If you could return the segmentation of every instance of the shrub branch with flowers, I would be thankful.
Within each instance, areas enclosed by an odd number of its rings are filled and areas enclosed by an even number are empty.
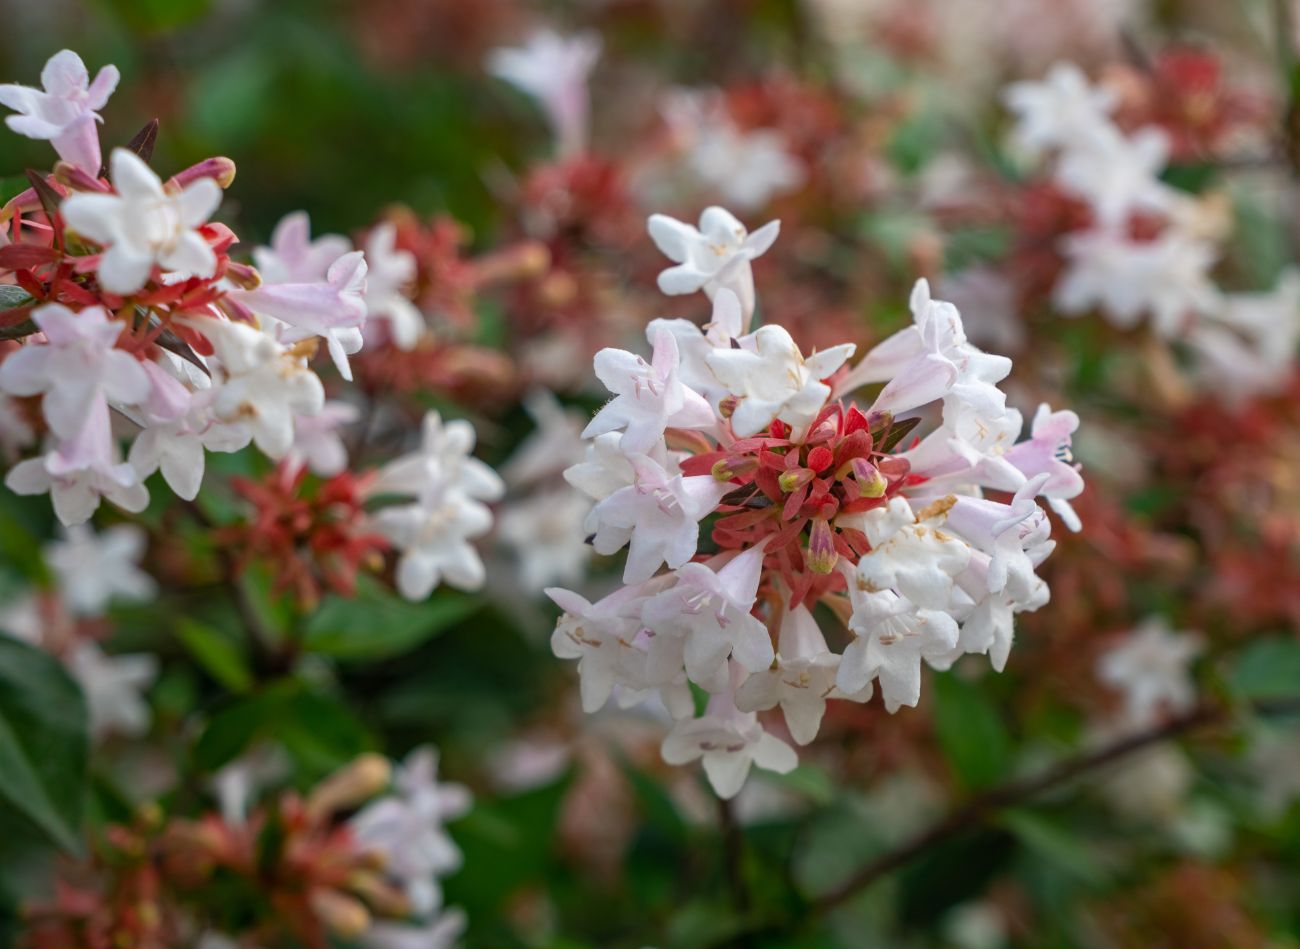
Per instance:
[[[1289,4],[961,0],[610,2],[541,10],[520,0],[342,0],[334,4],[86,4],[67,0],[7,17],[13,57],[1,88],[14,174],[0,181],[0,944],[24,949],[430,949],[547,946],[1265,946],[1294,942],[1297,834],[1300,581],[1300,297],[1295,276],[1300,35]]]

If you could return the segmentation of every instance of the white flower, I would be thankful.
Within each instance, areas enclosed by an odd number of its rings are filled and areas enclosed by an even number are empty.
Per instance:
[[[796,437],[803,433],[830,397],[831,387],[822,381],[837,371],[855,350],[854,344],[842,344],[805,358],[787,331],[778,325],[764,325],[754,333],[754,351],[743,349],[717,349],[707,355],[707,364],[716,376],[738,400],[731,422],[733,430],[740,437],[755,435],[777,418],[791,426]]]
[[[155,595],[157,587],[152,577],[140,570],[138,564],[144,553],[146,542],[145,531],[134,525],[121,523],[97,534],[86,527],[67,528],[64,539],[51,542],[43,548],[44,559],[56,577],[59,595],[71,613],[81,616],[100,616],[114,599],[147,600]]]
[[[591,508],[591,503],[576,492],[565,490],[541,491],[526,499],[507,503],[498,516],[498,536],[514,553],[520,564],[520,585],[527,592],[537,592],[556,583],[576,584],[582,580],[591,557],[591,547],[585,542],[584,525]]]
[[[592,437],[620,429],[624,429],[619,448],[628,453],[645,453],[663,437],[666,428],[698,429],[711,428],[717,419],[705,398],[678,380],[679,354],[674,336],[666,330],[662,330],[654,337],[652,363],[624,350],[605,348],[596,354],[594,364],[596,375],[616,397],[595,415],[582,433],[583,437]]]
[[[113,347],[125,324],[109,319],[103,307],[91,307],[76,313],[57,303],[36,308],[32,316],[45,338],[44,346],[33,341],[7,356],[0,365],[0,388],[13,395],[28,396],[44,393],[41,407],[52,431],[61,438],[72,438],[83,429],[98,405],[104,411],[105,398],[126,405],[144,400],[149,391],[149,381],[138,359]]]
[[[112,442],[106,413],[93,416],[76,439],[41,457],[28,459],[13,467],[3,483],[17,495],[50,494],[56,516],[66,526],[78,525],[89,519],[99,505],[101,497],[105,497],[123,509],[135,513],[143,510],[148,504],[149,494],[132,465],[120,462],[120,453]]]
[[[1088,141],[1062,155],[1056,177],[1063,187],[1088,202],[1101,225],[1118,228],[1124,226],[1132,213],[1144,211],[1169,211],[1174,200],[1174,192],[1157,177],[1167,164],[1170,146],[1167,134],[1155,127],[1147,127],[1127,136],[1114,127],[1101,126]]]
[[[270,247],[258,247],[253,250],[254,261],[264,281],[273,284],[317,282],[324,279],[331,265],[353,249],[349,239],[338,235],[324,235],[313,240],[310,236],[310,220],[306,211],[289,213],[279,221],[272,233]]]
[[[866,702],[873,694],[870,682],[855,695],[843,695],[834,688],[841,656],[830,651],[813,615],[802,604],[786,611],[783,618],[778,643],[779,649],[772,668],[755,672],[746,679],[736,693],[736,706],[743,711],[761,711],[780,705],[792,738],[800,745],[806,745],[816,737],[825,711],[827,699],[833,696],[859,702]]]
[[[669,295],[689,294],[703,289],[711,299],[722,288],[733,290],[740,301],[746,318],[754,312],[755,294],[751,262],[769,249],[779,234],[779,221],[772,221],[751,234],[729,211],[717,206],[706,209],[701,216],[698,229],[663,214],[652,215],[648,222],[649,233],[658,248],[678,265],[659,273],[658,283],[660,290]]]
[[[569,467],[564,472],[565,480],[593,501],[600,501],[635,482],[635,472],[630,459],[619,450],[621,435],[617,433],[609,433],[596,437],[587,444],[585,460]]]
[[[1117,98],[1113,92],[1103,87],[1093,87],[1079,68],[1072,63],[1062,62],[1053,65],[1041,82],[1024,81],[1011,84],[1003,93],[1003,101],[1016,116],[1017,122],[1013,134],[1016,145],[1030,157],[1036,157],[1048,150],[1072,147],[1092,139],[1100,128],[1110,126],[1109,116],[1117,104]]]
[[[1069,236],[1063,246],[1070,266],[1054,290],[1053,301],[1067,314],[1079,314],[1097,306],[1117,327],[1132,328],[1143,313],[1150,313],[1154,330],[1166,338],[1179,335],[1194,315],[1218,310],[1220,294],[1208,275],[1219,253],[1210,244],[1186,236],[1169,228],[1153,241],[1137,242],[1100,230]]]
[[[721,97],[714,94],[680,91],[666,99],[662,111],[680,148],[685,151],[686,164],[705,191],[719,196],[730,205],[745,211],[760,208],[776,196],[797,189],[806,178],[802,164],[787,148],[783,135],[774,129],[741,130],[732,120]]]
[[[245,324],[215,319],[193,320],[192,325],[209,339],[223,371],[212,405],[214,415],[222,422],[240,422],[247,426],[257,447],[271,458],[283,458],[293,443],[295,417],[319,412],[324,405],[324,391],[319,378],[304,365],[304,360],[283,347],[268,334]]]
[[[1098,661],[1096,672],[1100,681],[1121,693],[1124,699],[1124,720],[1130,727],[1139,728],[1155,723],[1163,713],[1178,714],[1189,711],[1196,703],[1196,689],[1189,668],[1203,648],[1203,641],[1198,634],[1171,630],[1164,618],[1154,617],[1144,621],[1121,643],[1102,655]]]
[[[298,468],[305,465],[315,474],[325,478],[333,477],[346,470],[348,463],[347,450],[339,430],[357,421],[360,417],[360,411],[356,406],[340,401],[325,402],[320,412],[311,415],[297,416],[294,421],[294,441],[285,459],[291,468]]]
[[[578,659],[581,701],[585,712],[593,713],[603,707],[617,686],[630,684],[635,689],[645,688],[647,652],[636,642],[641,625],[635,610],[645,599],[636,588],[626,587],[593,604],[578,594],[559,588],[549,588],[545,592],[563,611],[551,638],[551,651],[560,659]]]
[[[872,549],[861,557],[857,566],[855,582],[865,593],[891,588],[921,608],[943,610],[950,606],[954,577],[966,569],[970,559],[970,547],[958,539],[927,523],[917,523],[905,498],[896,497],[885,507],[866,512],[862,529],[871,541]]]
[[[50,140],[60,158],[96,177],[101,167],[101,152],[96,124],[101,120],[97,110],[102,109],[117,86],[120,77],[116,66],[108,65],[101,68],[92,83],[82,59],[72,50],[61,50],[48,60],[41,74],[42,91],[14,84],[0,85],[0,104],[20,113],[5,119],[9,128],[21,135],[38,140]]]
[[[691,680],[700,683],[715,679],[720,668],[730,656],[744,669],[754,673],[766,669],[772,662],[774,654],[770,636],[764,624],[751,613],[756,598],[764,553],[762,547],[754,547],[738,555],[716,570],[707,563],[686,563],[677,570],[675,584],[669,589],[648,599],[642,610],[642,621],[658,635],[676,637],[682,641],[685,669]]]
[[[729,688],[712,696],[703,717],[678,721],[662,742],[661,751],[666,763],[679,765],[700,759],[711,785],[720,798],[729,799],[735,796],[745,782],[752,765],[782,774],[793,770],[797,764],[797,755],[789,745],[764,731],[755,714],[737,710],[733,690]]]
[[[238,421],[228,424],[219,423],[212,417],[211,404],[218,390],[209,389],[198,393],[186,415],[174,421],[149,425],[143,429],[132,444],[128,457],[130,463],[143,479],[159,469],[169,487],[181,498],[192,501],[197,495],[206,469],[206,451],[229,453],[241,450],[249,444],[252,437],[248,427]]]
[[[279,336],[286,342],[294,342],[320,335],[326,340],[329,353],[342,377],[351,382],[352,374],[347,356],[361,350],[363,343],[362,327],[366,321],[367,307],[363,296],[366,285],[367,266],[362,252],[353,251],[340,256],[328,267],[325,277],[311,282],[291,283],[268,283],[251,290],[231,290],[227,296],[262,317],[269,317],[288,326]]]
[[[414,924],[383,922],[373,923],[360,938],[361,945],[367,949],[452,949],[466,930],[468,921],[464,912],[456,907],[439,912],[432,920]]]
[[[919,700],[921,681],[921,661],[943,657],[957,645],[959,634],[957,622],[949,613],[938,610],[920,609],[893,591],[863,592],[850,585],[850,591],[855,605],[849,627],[857,636],[843,651],[836,681],[839,691],[853,695],[865,689],[873,678],[877,681],[887,710],[894,712],[902,705],[915,706]]]
[[[365,294],[366,311],[371,324],[385,323],[393,345],[402,350],[412,350],[426,330],[425,318],[405,294],[417,276],[417,262],[414,254],[396,247],[396,225],[391,222],[384,222],[371,229],[365,248],[365,259],[368,266]]]
[[[460,784],[440,783],[437,779],[437,752],[426,746],[412,752],[395,771],[392,794],[369,805],[353,818],[350,825],[361,848],[382,854],[386,873],[402,884],[416,914],[422,916],[433,913],[441,904],[441,889],[437,879],[458,869],[462,860],[461,853],[445,830],[444,824],[467,813],[472,803],[469,791]]]
[[[712,317],[703,329],[687,319],[655,319],[648,324],[646,334],[651,345],[662,331],[667,331],[675,339],[679,354],[677,377],[688,387],[701,395],[716,409],[722,399],[729,394],[726,386],[721,383],[708,364],[708,356],[716,349],[730,349],[733,342],[752,349],[753,337],[744,337],[744,320],[739,299],[733,291],[723,287],[714,294]]]
[[[156,264],[171,275],[209,277],[215,273],[216,255],[197,228],[206,222],[221,201],[221,186],[210,177],[198,177],[177,193],[166,192],[159,177],[141,159],[128,150],[119,148],[111,154],[111,178],[116,194],[77,192],[65,199],[60,209],[69,228],[107,248],[100,258],[97,271],[102,287],[112,293],[127,295],[143,288]]]
[[[487,65],[490,72],[538,100],[553,128],[561,157],[583,153],[587,147],[590,104],[587,82],[601,52],[600,38],[592,33],[585,33],[566,39],[548,28],[535,33],[523,47],[497,49],[489,57]]]
[[[483,462],[471,456],[476,440],[476,434],[472,424],[464,419],[444,422],[435,410],[425,414],[422,426],[422,439],[420,450],[387,463],[370,489],[372,495],[394,493],[418,498],[428,491],[437,492],[451,489],[475,500],[494,501],[503,496],[506,487],[498,474]]]
[[[413,601],[424,599],[443,581],[461,590],[479,590],[485,579],[485,568],[478,553],[469,541],[488,532],[492,525],[492,513],[486,506],[455,489],[427,490],[417,503],[383,508],[374,515],[374,527],[401,552],[396,575],[397,587],[402,596]]]
[[[539,389],[531,392],[524,398],[524,406],[536,427],[501,467],[500,472],[505,482],[515,489],[538,483],[549,483],[571,466],[581,463],[587,452],[580,435],[585,424],[583,414],[563,407],[550,390]]]
[[[157,678],[158,662],[153,655],[107,655],[93,642],[83,642],[75,647],[66,658],[70,673],[80,686],[85,696],[90,716],[92,732],[97,736],[115,734],[135,738],[148,730],[151,713],[141,694]]]
[[[663,564],[676,568],[687,562],[696,552],[700,522],[732,487],[707,475],[688,477],[670,474],[648,456],[636,455],[629,459],[635,472],[635,483],[616,491],[597,505],[595,512],[598,527],[593,542],[597,553],[611,555],[630,542],[624,577],[625,583],[635,583],[648,579]]]

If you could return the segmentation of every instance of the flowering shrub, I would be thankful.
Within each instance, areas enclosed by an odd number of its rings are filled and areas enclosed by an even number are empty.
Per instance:
[[[6,10],[10,56],[0,95],[9,134],[0,200],[0,946],[233,949],[584,946],[1273,946],[1295,942],[1300,652],[1300,415],[1297,411],[1297,14],[1290,3],[971,0],[622,0],[541,8],[518,0],[112,4],[55,0]]]

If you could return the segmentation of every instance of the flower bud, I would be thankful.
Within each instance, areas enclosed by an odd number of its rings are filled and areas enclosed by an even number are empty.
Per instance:
[[[727,396],[720,401],[719,408],[719,413],[723,419],[730,419],[734,413],[738,405],[738,401],[735,396]]]
[[[111,188],[101,180],[91,175],[79,167],[67,162],[60,161],[54,166],[54,179],[72,191],[106,193],[111,192]]]
[[[314,789],[307,801],[308,814],[314,819],[321,819],[332,813],[355,806],[385,789],[391,781],[391,763],[381,755],[370,753],[361,756],[329,777]]]
[[[812,523],[808,548],[807,560],[809,569],[816,573],[824,575],[831,573],[838,561],[838,554],[835,548],[833,533],[828,521],[823,518],[816,518]]]
[[[784,493],[790,494],[807,484],[815,477],[815,472],[808,468],[800,467],[787,470],[778,476],[778,485]]]
[[[179,172],[167,181],[165,187],[170,192],[182,190],[188,185],[201,178],[213,178],[221,188],[226,189],[232,184],[236,173],[235,163],[229,158],[217,156],[206,159]]]
[[[335,890],[321,888],[313,891],[310,896],[310,904],[313,911],[326,927],[339,936],[348,939],[358,936],[371,926],[371,914],[360,900]]]
[[[887,482],[875,465],[863,458],[854,458],[851,464],[854,477],[857,483],[860,496],[866,498],[879,498],[883,496],[887,487]]]

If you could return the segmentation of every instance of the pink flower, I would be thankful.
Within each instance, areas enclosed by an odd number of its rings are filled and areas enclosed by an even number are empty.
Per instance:
[[[11,129],[21,135],[38,140],[50,140],[60,158],[96,177],[101,166],[101,151],[96,124],[101,120],[97,112],[104,107],[119,82],[119,72],[113,65],[102,67],[92,83],[82,59],[72,50],[62,50],[49,59],[41,73],[42,91],[15,84],[0,85],[0,104],[21,113],[8,117],[6,122]]]

